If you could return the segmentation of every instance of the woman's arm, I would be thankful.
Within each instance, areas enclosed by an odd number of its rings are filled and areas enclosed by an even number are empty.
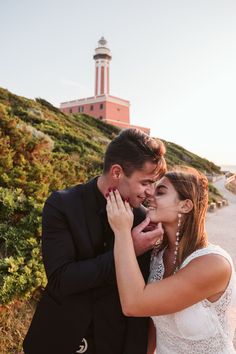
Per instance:
[[[189,264],[174,275],[157,282],[146,285],[143,278],[138,265],[135,254],[130,231],[132,223],[132,210],[127,202],[123,202],[117,190],[109,196],[107,205],[108,219],[115,234],[115,245],[114,250],[116,271],[119,293],[123,311],[127,316],[145,316],[160,315],[172,313],[179,311],[213,295],[222,291],[226,288],[231,272],[231,267],[227,260],[221,256],[212,254],[199,257],[190,262]]]

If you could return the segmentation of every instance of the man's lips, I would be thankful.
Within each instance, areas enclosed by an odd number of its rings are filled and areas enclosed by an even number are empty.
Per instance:
[[[143,202],[146,200],[146,197],[138,197],[142,203]]]

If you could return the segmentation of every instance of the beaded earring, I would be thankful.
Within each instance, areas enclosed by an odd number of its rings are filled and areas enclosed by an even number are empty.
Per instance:
[[[180,234],[181,220],[182,214],[179,213],[178,216],[178,228],[176,234],[176,238],[175,245],[176,245],[174,254],[174,258],[173,265],[175,265],[177,260],[178,250],[179,246]]]

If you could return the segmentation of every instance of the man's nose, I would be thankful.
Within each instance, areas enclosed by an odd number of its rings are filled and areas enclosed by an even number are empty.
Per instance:
[[[148,185],[145,191],[146,195],[149,196],[153,196],[155,191],[155,185],[153,184],[149,184],[151,185]]]

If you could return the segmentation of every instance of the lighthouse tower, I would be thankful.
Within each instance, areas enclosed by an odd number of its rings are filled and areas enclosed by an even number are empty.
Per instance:
[[[95,50],[95,54],[93,57],[95,61],[95,98],[96,96],[105,95],[109,95],[109,87],[110,89],[109,80],[109,65],[111,58],[111,54],[110,50],[107,46],[107,42],[103,36],[98,42],[98,46]]]
[[[68,114],[84,113],[108,123],[121,128],[128,128],[133,127],[138,128],[149,134],[150,130],[149,128],[130,125],[130,118],[129,109],[130,105],[129,101],[110,95],[110,85],[109,81],[110,75],[110,70],[111,52],[107,45],[107,42],[104,37],[101,37],[96,48],[93,57],[95,61],[95,94],[94,96],[61,103],[60,106],[61,111]]]

